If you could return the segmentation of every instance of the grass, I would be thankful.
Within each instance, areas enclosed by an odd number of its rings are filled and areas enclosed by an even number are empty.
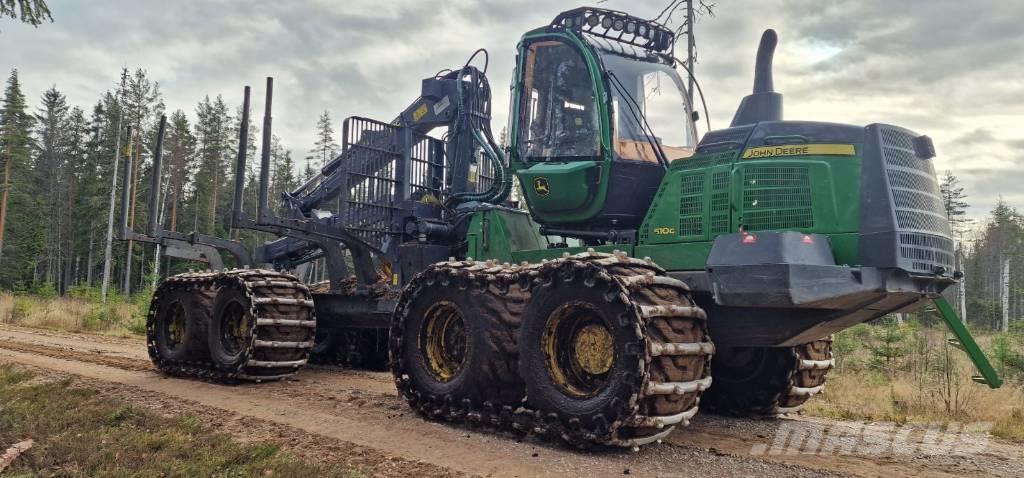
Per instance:
[[[145,317],[150,295],[140,294],[129,299],[113,296],[105,305],[90,289],[82,289],[63,297],[51,297],[6,293],[0,293],[0,323],[75,332],[93,332],[117,335],[145,334]]]
[[[104,477],[137,476],[141,477],[198,476],[239,477],[262,476],[307,478],[314,476],[357,476],[354,472],[334,465],[313,463],[300,458],[271,443],[242,444],[231,437],[208,428],[196,417],[168,418],[159,416],[145,409],[99,397],[94,391],[71,386],[70,380],[51,382],[33,380],[31,374],[11,365],[0,364],[0,451],[26,437],[34,438],[35,446],[16,460],[0,477]]]
[[[993,390],[984,385],[973,383],[970,377],[976,373],[966,354],[946,344],[947,332],[938,326],[926,327],[913,323],[901,325],[861,325],[837,334],[835,344],[838,368],[830,372],[824,394],[808,402],[806,409],[808,414],[850,420],[909,422],[988,422],[992,424],[991,435],[1024,443],[1024,375],[1015,365],[1024,350],[1024,335],[979,333],[977,339],[1004,380],[1003,387]],[[993,353],[996,344],[1008,350]]]

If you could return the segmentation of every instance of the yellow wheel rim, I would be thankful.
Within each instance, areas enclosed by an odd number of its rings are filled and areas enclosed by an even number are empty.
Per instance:
[[[176,302],[171,305],[169,313],[170,318],[166,325],[166,329],[167,345],[172,349],[176,349],[180,347],[184,341],[186,325],[186,316],[184,306],[181,302]]]
[[[580,301],[565,303],[550,314],[545,325],[542,345],[545,353],[548,372],[554,384],[566,395],[578,398],[587,398],[597,395],[604,387],[614,367],[617,355],[614,338],[604,318],[592,304]]]
[[[426,368],[438,381],[447,382],[455,378],[464,367],[467,357],[468,346],[465,328],[465,323],[461,312],[453,303],[446,301],[440,301],[429,309],[425,315],[420,336],[420,347]]]

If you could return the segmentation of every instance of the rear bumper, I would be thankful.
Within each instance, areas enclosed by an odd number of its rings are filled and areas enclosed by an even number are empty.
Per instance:
[[[757,232],[759,233],[719,235],[715,240],[704,271],[669,273],[689,284],[697,301],[709,314],[709,329],[714,341],[723,345],[788,346],[811,342],[854,325],[893,313],[915,310],[924,302],[932,300],[955,281],[949,276],[908,272],[901,267],[852,267],[836,264],[828,237],[796,232]]]
[[[913,311],[935,298],[955,281],[951,278],[910,274],[902,270],[867,267],[856,268],[832,265],[783,264],[718,266],[704,272],[669,272],[689,285],[698,304],[708,311],[710,335],[716,344],[772,347],[804,344],[849,328],[858,323],[878,318],[891,313]]]
[[[860,268],[832,265],[786,264],[758,264],[754,265],[719,265],[702,272],[674,272],[669,274],[690,284],[697,301],[709,314],[709,330],[714,341],[724,345],[789,346],[810,342],[855,325],[893,313],[912,311],[934,298],[955,282],[951,277],[913,275],[902,270],[864,267]]]

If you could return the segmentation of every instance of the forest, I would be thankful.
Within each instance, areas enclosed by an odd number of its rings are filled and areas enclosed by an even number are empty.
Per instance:
[[[242,106],[228,104],[221,95],[199,99],[193,111],[166,111],[159,83],[148,77],[143,69],[120,71],[119,88],[102,93],[92,106],[71,105],[57,87],[51,87],[30,105],[15,69],[6,80],[0,112],[0,163],[3,173],[0,201],[0,289],[42,295],[64,295],[77,288],[101,287],[106,273],[112,291],[125,296],[149,289],[161,275],[177,273],[198,265],[172,262],[160,264],[153,246],[115,240],[108,246],[110,217],[115,229],[119,227],[122,189],[128,187],[129,226],[141,230],[151,208],[157,208],[160,222],[169,230],[209,234],[241,240],[249,246],[266,239],[251,231],[228,231],[233,173]],[[276,198],[310,176],[337,151],[331,117],[325,110],[316,123],[318,141],[312,146],[301,171],[289,151],[275,135],[272,140],[271,198]],[[160,204],[148,204],[154,146],[160,117],[167,115],[163,151]],[[244,191],[245,209],[254,210],[257,198],[256,173],[250,166]],[[249,126],[249,157],[256,157],[257,126]],[[134,166],[127,185],[121,179],[129,159]]]

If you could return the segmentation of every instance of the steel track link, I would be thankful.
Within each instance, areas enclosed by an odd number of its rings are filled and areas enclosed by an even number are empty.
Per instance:
[[[147,347],[151,360],[160,371],[174,376],[229,383],[242,381],[259,382],[278,380],[294,375],[308,360],[313,343],[316,323],[314,306],[308,288],[292,275],[271,270],[257,269],[235,269],[216,272],[191,272],[169,277],[163,281],[154,293],[147,319]],[[194,295],[195,305],[192,311],[209,326],[217,293],[224,287],[237,287],[244,291],[250,305],[248,312],[251,318],[243,359],[238,366],[229,367],[213,362],[208,355],[184,360],[171,360],[161,356],[155,342],[155,333],[159,318],[157,314],[162,296],[172,290],[183,290]]]
[[[489,295],[488,301],[505,301],[512,298],[515,303],[503,307],[510,316],[501,319],[516,333],[520,320],[521,303],[529,300],[530,290],[545,281],[561,267],[596,267],[620,288],[615,298],[631,309],[638,340],[644,345],[638,365],[639,386],[628,404],[629,412],[616,420],[608,420],[598,428],[527,408],[525,400],[503,404],[492,401],[454,400],[430,395],[414,388],[404,364],[394,359],[402,349],[403,327],[408,310],[405,306],[426,284],[414,280],[402,295],[392,323],[392,370],[399,393],[417,413],[428,419],[462,423],[520,434],[531,434],[581,447],[608,445],[634,448],[661,440],[678,425],[686,426],[697,411],[700,394],[710,386],[710,360],[715,348],[707,337],[706,314],[690,298],[687,285],[664,275],[665,271],[651,260],[631,258],[623,253],[598,253],[591,251],[540,263],[516,265],[467,260],[436,264],[425,272],[445,271],[455,280],[489,285],[479,289]],[[495,362],[512,362],[511,369],[516,371],[517,351],[493,358]],[[509,368],[508,363],[499,363],[492,366]]]
[[[784,393],[779,396],[777,402],[769,413],[776,416],[788,413],[796,413],[801,411],[805,403],[813,396],[823,392],[827,374],[834,366],[834,359],[832,351],[832,337],[819,340],[793,347],[794,365],[789,372],[789,383]]]

